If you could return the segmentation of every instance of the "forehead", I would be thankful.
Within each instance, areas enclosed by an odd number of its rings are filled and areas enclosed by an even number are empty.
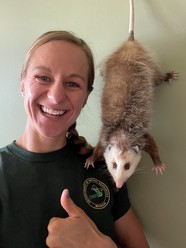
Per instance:
[[[131,150],[123,151],[117,147],[114,147],[113,152],[113,156],[119,160],[126,161],[132,160],[135,156],[135,155]]]
[[[58,40],[54,40],[56,41],[51,41],[44,44],[38,47],[33,53],[30,59],[30,63],[32,64],[34,63],[38,64],[43,63],[53,66],[62,64],[64,67],[64,65],[77,68],[87,72],[88,68],[88,59],[83,49],[75,44],[66,41]]]

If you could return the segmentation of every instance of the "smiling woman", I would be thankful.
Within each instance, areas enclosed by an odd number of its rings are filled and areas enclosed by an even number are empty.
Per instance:
[[[142,248],[147,248],[148,245],[140,225],[130,207],[126,186],[119,191],[115,192],[109,179],[106,174],[100,173],[100,169],[92,168],[87,171],[84,167],[87,156],[83,155],[92,150],[83,137],[79,137],[76,128],[76,120],[85,104],[93,87],[94,75],[94,65],[91,51],[84,41],[65,31],[53,31],[44,34],[38,38],[26,55],[21,75],[21,88],[24,98],[24,104],[27,117],[27,123],[22,135],[15,141],[0,150],[0,240],[1,248],[23,247],[30,248],[37,247],[41,248],[52,247],[66,248],[87,247],[91,248],[100,247],[115,248],[117,242],[121,247]],[[77,147],[84,147],[78,150]],[[100,165],[104,170],[104,165]]]
[[[82,108],[85,104],[89,93],[88,90],[88,63],[86,55],[82,49],[66,41],[55,40],[46,43],[36,49],[30,59],[25,73],[22,74],[21,83],[21,89],[24,95],[24,103],[28,118],[27,119],[27,125],[24,134],[17,140],[17,144],[22,147],[31,151],[38,152],[36,149],[35,143],[39,144],[40,150],[42,146],[42,152],[49,151],[47,145],[48,143],[51,150],[49,138],[55,137],[55,145],[53,142],[53,150],[58,149],[65,145],[66,140],[65,136],[69,128],[76,120]],[[45,139],[45,146],[39,143]]]

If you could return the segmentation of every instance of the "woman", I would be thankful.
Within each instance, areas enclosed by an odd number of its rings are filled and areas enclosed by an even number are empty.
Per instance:
[[[0,240],[1,248],[16,248],[20,247],[29,248],[49,248],[98,247],[120,247],[147,248],[148,245],[141,227],[132,210],[127,195],[127,191],[125,187],[115,194],[109,181],[99,169],[84,170],[85,156],[90,150],[85,140],[79,136],[75,128],[75,122],[81,110],[84,106],[93,87],[94,73],[94,65],[91,51],[84,41],[65,31],[52,31],[44,34],[36,40],[26,55],[21,75],[21,87],[27,119],[26,127],[22,135],[15,141],[0,150]]]

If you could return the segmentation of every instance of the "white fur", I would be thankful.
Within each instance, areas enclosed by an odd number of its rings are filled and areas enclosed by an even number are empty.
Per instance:
[[[115,145],[108,145],[104,153],[104,157],[107,165],[107,167],[116,184],[117,189],[118,188],[121,188],[123,185],[133,173],[134,173],[141,158],[141,151],[138,151],[138,152],[131,148],[131,149],[126,152],[122,153],[120,149]],[[128,169],[125,168],[125,166],[128,162],[130,164],[130,168]],[[117,165],[117,168],[114,168],[114,163],[118,164]]]

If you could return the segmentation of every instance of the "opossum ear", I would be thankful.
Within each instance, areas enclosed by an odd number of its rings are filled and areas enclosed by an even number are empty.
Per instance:
[[[136,153],[139,153],[139,147],[138,146],[134,146],[133,148],[132,146],[132,150]]]
[[[112,147],[112,145],[110,143],[108,146],[108,150],[110,151]]]

